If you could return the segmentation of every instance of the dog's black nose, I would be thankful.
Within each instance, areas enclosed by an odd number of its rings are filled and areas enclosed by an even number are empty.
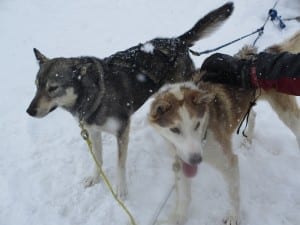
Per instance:
[[[30,107],[25,111],[31,116],[36,116],[37,112],[37,109]]]
[[[193,164],[198,164],[202,161],[202,157],[201,154],[196,153],[191,155],[189,160],[190,164],[195,165]]]

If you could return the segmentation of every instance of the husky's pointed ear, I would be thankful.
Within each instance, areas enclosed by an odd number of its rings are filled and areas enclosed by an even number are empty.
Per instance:
[[[171,109],[171,105],[168,101],[161,99],[156,100],[158,101],[153,102],[151,108],[150,112],[150,116],[151,120],[155,120],[162,116],[163,115],[168,111]]]
[[[210,103],[215,98],[215,94],[211,93],[204,94],[200,92],[197,91],[197,92],[192,93],[191,96],[191,100],[193,104],[198,105],[202,104],[203,103]]]
[[[102,68],[101,70],[97,70],[95,72],[91,72],[92,69],[96,70],[95,69],[96,68],[92,68],[93,64],[91,63],[81,63],[83,64],[79,64],[75,66],[75,71],[77,71],[77,75],[82,77],[83,76],[87,74],[88,73],[93,74],[97,74],[102,72]]]
[[[38,60],[39,65],[40,65],[46,62],[47,60],[48,62],[48,58],[41,53],[38,49],[34,48],[33,49],[36,59]]]
[[[199,91],[194,91],[189,97],[189,101],[188,99],[187,104],[191,104],[192,107],[191,108],[194,114],[198,116],[196,117],[202,117],[204,114],[208,109],[209,103],[211,103],[215,98],[215,94],[213,93],[206,93]]]

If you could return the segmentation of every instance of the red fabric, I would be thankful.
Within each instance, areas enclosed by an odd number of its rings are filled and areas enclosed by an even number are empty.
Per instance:
[[[300,96],[300,80],[299,78],[295,78],[283,77],[277,80],[259,80],[259,86],[265,90],[274,89],[279,92],[291,95],[295,95]]]
[[[265,90],[268,90],[273,89],[279,92],[291,95],[295,95],[300,96],[300,78],[293,78],[285,76],[280,76],[282,77],[276,80],[258,79],[256,71],[256,67],[252,67],[251,66],[250,71],[251,78],[250,78],[252,85],[256,88],[260,87],[261,88]]]
[[[256,67],[251,67],[250,70],[250,76],[251,76],[250,78],[252,85],[256,88],[260,87],[259,86],[258,80],[256,72]]]

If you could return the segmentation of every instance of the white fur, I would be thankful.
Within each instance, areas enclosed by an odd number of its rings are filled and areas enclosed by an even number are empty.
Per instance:
[[[179,83],[169,84],[165,84],[165,85],[161,87],[157,93],[158,94],[168,91],[169,91],[175,95],[176,97],[179,93],[181,88],[183,87],[190,88],[190,89],[199,91],[199,88],[193,83],[195,82],[177,82]]]
[[[181,133],[177,134],[173,133],[167,126],[166,128],[158,127],[160,133],[170,142],[175,146],[177,155],[183,160],[189,164],[189,158],[194,154],[198,154],[202,155],[203,151],[203,138],[199,137],[203,137],[205,128],[206,130],[206,125],[204,122],[207,115],[205,115],[204,120],[199,118],[190,118],[189,114],[185,107],[179,108],[179,114],[181,118],[180,120],[174,122],[174,126],[180,129]],[[196,131],[195,128],[198,122],[200,122],[200,125]]]
[[[66,94],[60,97],[56,98],[55,99],[55,103],[59,106],[68,107],[72,107],[75,103],[78,96],[77,95],[76,93],[75,95],[74,88],[70,87],[65,90]]]
[[[119,130],[120,126],[120,122],[117,118],[109,117],[101,127],[102,130],[111,134],[116,135],[117,135],[117,131]]]

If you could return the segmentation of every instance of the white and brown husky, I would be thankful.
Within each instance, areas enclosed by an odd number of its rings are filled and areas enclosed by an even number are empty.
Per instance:
[[[187,218],[187,212],[191,197],[191,179],[197,172],[197,166],[203,160],[207,162],[221,172],[228,186],[231,208],[228,215],[224,220],[225,224],[230,225],[234,225],[239,224],[239,213],[240,209],[239,202],[239,174],[238,157],[233,153],[232,144],[232,136],[249,108],[249,104],[253,99],[255,94],[253,90],[247,90],[235,88],[219,84],[185,82],[166,86],[161,89],[157,94],[151,106],[149,117],[150,124],[169,142],[176,155],[176,159],[179,170],[175,173],[176,181],[177,198],[176,202],[174,224],[183,224]],[[295,135],[300,147],[300,111],[296,101],[295,97],[277,93],[274,91],[268,91],[261,94],[260,98],[264,98],[269,102],[280,118],[291,130]],[[293,52],[300,52],[300,31],[295,36],[282,44],[271,47],[265,51],[278,52],[287,50]],[[255,114],[251,112],[247,132],[248,138],[250,141],[254,125]],[[237,57],[246,57],[243,54],[253,50],[244,48]],[[197,71],[194,77],[201,76],[201,72]]]

